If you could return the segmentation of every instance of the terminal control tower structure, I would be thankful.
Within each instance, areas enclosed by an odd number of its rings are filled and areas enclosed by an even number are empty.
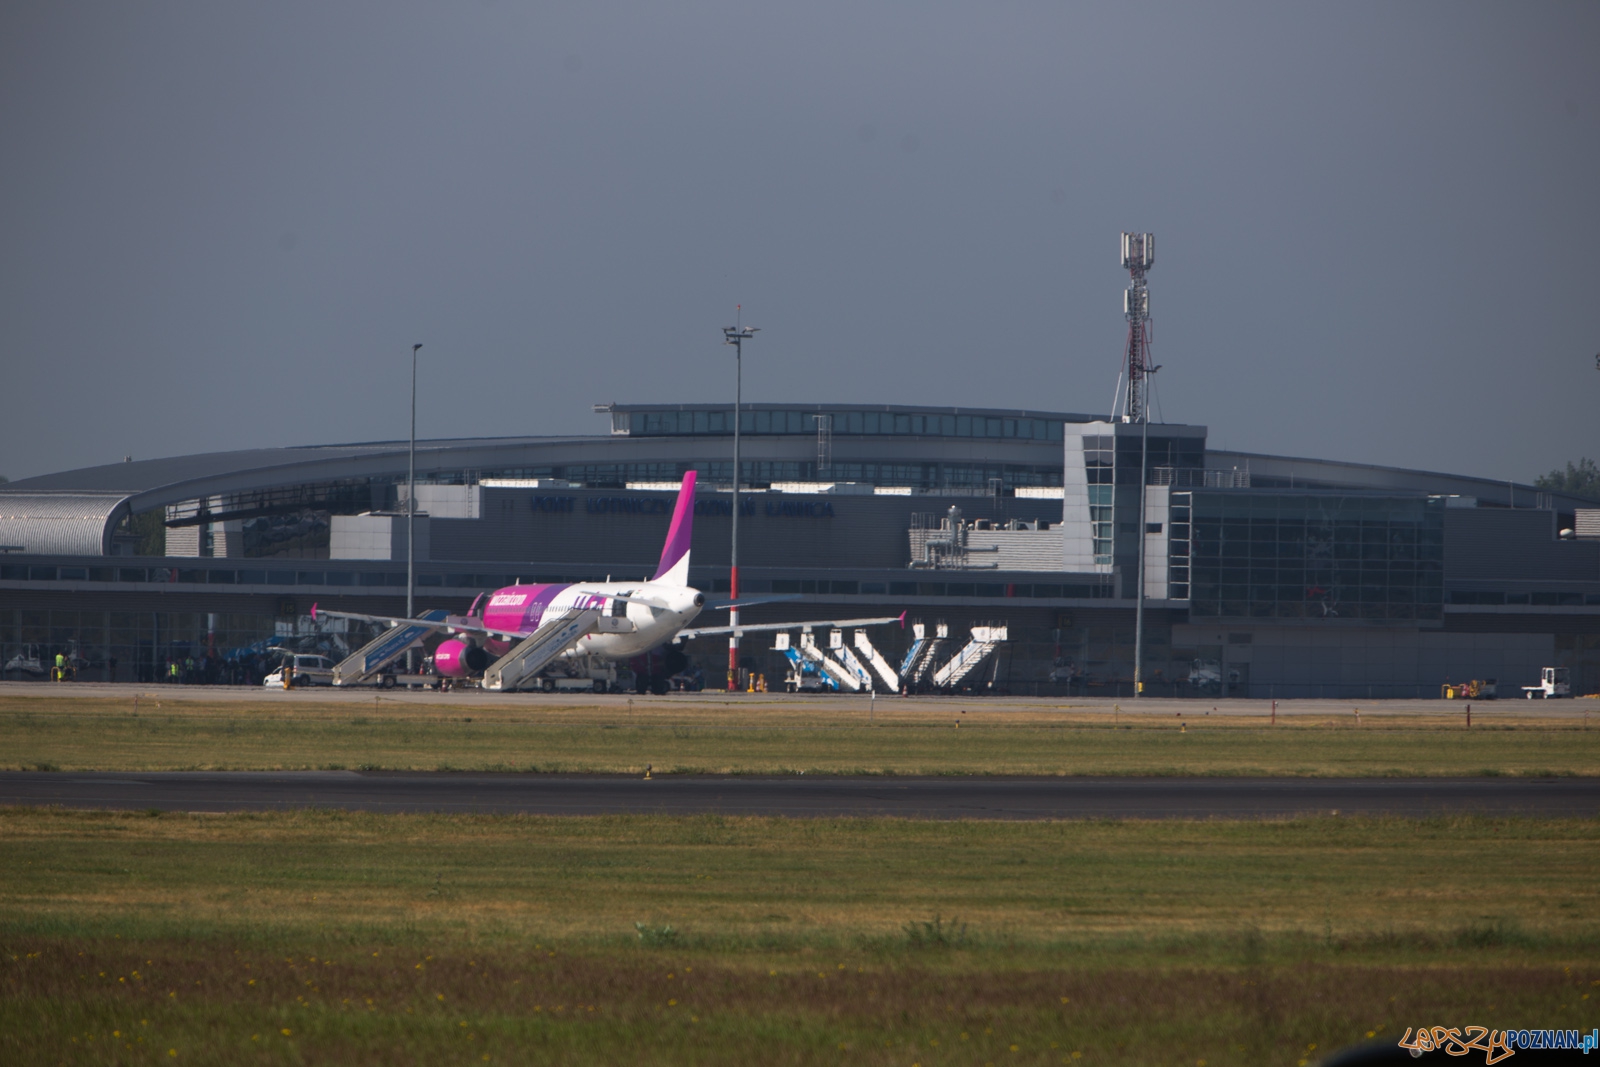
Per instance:
[[[1121,411],[1112,413],[1124,423],[1140,423],[1148,420],[1148,402],[1147,389],[1150,375],[1157,369],[1151,364],[1149,311],[1150,307],[1146,274],[1153,265],[1154,253],[1154,234],[1122,232],[1121,237],[1121,264],[1130,273],[1130,282],[1124,294],[1124,311],[1128,326],[1123,374],[1126,385]]]

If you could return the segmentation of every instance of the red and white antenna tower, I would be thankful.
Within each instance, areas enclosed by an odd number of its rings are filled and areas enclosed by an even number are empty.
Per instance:
[[[1121,417],[1123,422],[1144,422],[1148,420],[1147,386],[1149,377],[1157,368],[1151,363],[1149,311],[1149,296],[1145,274],[1153,266],[1154,252],[1153,234],[1122,232],[1121,237],[1121,263],[1130,272],[1130,282],[1124,294],[1124,313],[1129,325],[1125,354],[1125,374],[1126,386]]]

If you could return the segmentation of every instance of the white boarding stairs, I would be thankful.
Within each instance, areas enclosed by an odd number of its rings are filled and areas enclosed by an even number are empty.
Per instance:
[[[815,662],[817,666],[844,688],[856,693],[862,689],[861,680],[857,675],[816,647],[814,634],[802,631],[800,646],[801,655]]]
[[[872,644],[865,630],[857,629],[854,633],[854,643],[858,653],[886,684],[888,691],[893,692],[899,689],[899,676],[891,666]]]
[[[834,628],[830,633],[830,650],[843,666],[856,677],[859,687],[870,692],[873,688],[872,675],[845,644],[842,631]]]
[[[947,623],[939,622],[935,626],[935,635],[931,638],[925,637],[926,630],[923,624],[917,622],[913,627],[916,640],[901,669],[901,676],[912,686],[919,685],[930,672],[937,661],[938,655],[947,642],[949,632]]]
[[[960,685],[967,676],[986,660],[999,643],[1008,640],[1008,628],[1004,626],[976,626],[971,629],[972,639],[957,655],[941,667],[933,676],[933,685],[937,688],[953,688]]]
[[[434,632],[433,628],[419,625],[398,623],[383,631],[372,640],[342,661],[333,670],[332,684],[336,686],[359,685],[377,675],[413,648],[421,647],[425,639]],[[419,618],[424,621],[441,622],[448,618],[448,612],[441,608],[423,613]]]
[[[573,608],[553,620],[544,623],[485,670],[481,684],[484,689],[494,691],[515,690],[537,676],[555,660],[589,634],[601,629],[603,622],[618,623],[628,620],[605,618],[600,608]]]

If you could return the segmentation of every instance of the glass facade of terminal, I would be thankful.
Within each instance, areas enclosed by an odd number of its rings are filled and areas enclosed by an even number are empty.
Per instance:
[[[742,409],[740,434],[816,434],[818,416],[832,416],[832,432],[837,435],[895,435],[1009,439],[1062,442],[1063,422],[1059,419],[937,412],[877,411],[839,411]],[[732,435],[732,408],[721,410],[613,411],[613,432],[637,436],[688,435]]]
[[[1204,483],[1205,437],[1163,434],[1158,431],[1148,435],[1148,460],[1141,460],[1142,433],[1086,434],[1081,437],[1094,564],[1102,566],[1115,564],[1117,548],[1118,511],[1134,520],[1122,540],[1125,551],[1136,554],[1140,472],[1143,465],[1145,484],[1184,486]]]
[[[1444,500],[1435,497],[1209,490],[1172,493],[1169,576],[1174,599],[1189,598],[1191,618],[1332,618],[1365,620],[1436,621],[1442,618],[1443,582]]]
[[[846,481],[929,490],[948,488],[988,489],[995,478],[1004,488],[1061,485],[1062,467],[1055,465],[835,461],[824,470],[813,460],[741,460],[741,485],[761,489],[775,482]],[[556,478],[595,488],[620,488],[631,482],[677,482],[687,470],[696,470],[702,479],[719,484],[732,481],[732,461],[717,461],[557,465],[462,472],[448,475],[432,474],[421,480],[449,484],[467,484],[488,478]]]

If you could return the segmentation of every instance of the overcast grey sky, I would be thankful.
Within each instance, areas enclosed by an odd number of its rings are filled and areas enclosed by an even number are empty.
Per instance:
[[[719,343],[737,302],[762,333],[746,350],[746,399],[1108,410],[1124,343],[1117,232],[1137,228],[1158,235],[1151,285],[1161,415],[1210,427],[1213,446],[1528,479],[1575,456],[1600,454],[1600,3],[1281,4],[807,3],[73,3],[15,0],[0,7],[0,397],[0,472],[13,478],[115,460],[245,447],[405,437],[410,344],[422,341],[420,436],[604,432],[592,403],[731,400],[731,351]]]

